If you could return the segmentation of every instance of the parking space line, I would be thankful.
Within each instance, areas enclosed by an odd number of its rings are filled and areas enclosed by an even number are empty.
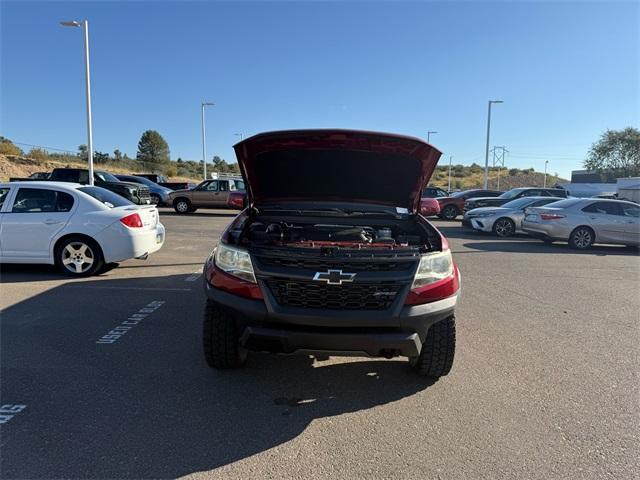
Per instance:
[[[155,300],[145,306],[140,308],[138,312],[131,315],[124,321],[96,341],[97,344],[113,344],[131,329],[136,326],[145,318],[163,305],[166,301]]]
[[[196,281],[201,275],[203,273],[199,270],[192,273],[192,274],[184,279],[184,281],[188,282],[192,282]]]

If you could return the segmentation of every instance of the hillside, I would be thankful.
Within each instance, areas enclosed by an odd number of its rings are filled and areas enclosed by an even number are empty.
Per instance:
[[[20,156],[0,154],[0,181],[8,181],[10,177],[27,177],[35,172],[50,171],[56,168],[72,167],[75,168],[87,168],[87,163],[80,160],[76,161],[59,161],[51,159],[39,159]],[[139,168],[130,168],[122,166],[118,166],[116,162],[111,162],[103,163],[95,162],[94,164],[96,169],[103,169],[115,174],[136,173],[151,173],[151,169],[144,170]],[[170,177],[172,181],[181,181],[198,182],[202,178],[179,176]]]
[[[488,187],[491,189],[498,189],[498,172],[500,176],[499,183],[499,190],[508,190],[512,188],[538,186],[542,187],[544,183],[544,173],[534,171],[533,168],[529,169],[501,169],[499,173],[497,168],[489,168],[489,182]],[[480,165],[472,164],[471,166],[453,165],[451,173],[451,190],[463,190],[475,188],[482,188],[484,183],[484,169]],[[429,184],[435,186],[447,189],[448,185],[448,166],[438,166]],[[567,182],[568,180],[549,174],[547,177],[547,186],[553,186],[559,182]]]
[[[44,158],[31,158],[23,156],[0,154],[0,181],[7,181],[11,177],[27,177],[34,172],[49,171],[58,167],[71,167],[86,168],[86,163],[75,159],[60,161],[50,157]],[[512,188],[528,186],[543,186],[544,174],[530,169],[523,170],[517,169],[502,169],[500,176],[500,189],[505,190]],[[483,187],[483,169],[478,165],[474,164],[470,166],[456,165],[452,167],[452,173],[451,186],[452,190],[460,190]],[[109,161],[104,163],[96,162],[96,168],[104,169],[114,173],[149,173],[152,169],[142,170],[132,161],[132,167],[128,165],[119,165],[118,162]],[[438,166],[429,184],[441,187],[446,189],[448,185],[448,166]],[[201,179],[200,175],[182,175],[170,177],[172,181],[188,181],[197,182]],[[489,188],[497,188],[498,170],[491,168],[490,174]],[[550,174],[547,178],[547,185],[552,186],[559,181],[567,181]]]

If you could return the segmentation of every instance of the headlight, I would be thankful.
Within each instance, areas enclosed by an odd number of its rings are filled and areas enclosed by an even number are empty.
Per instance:
[[[471,213],[470,212],[469,217],[478,218],[480,218],[492,216],[496,214],[493,212],[482,212],[484,213],[479,213],[475,214]]]
[[[412,285],[412,289],[417,288],[447,278],[453,274],[453,263],[450,249],[445,251],[433,253],[422,256]]]
[[[215,263],[218,268],[229,274],[250,282],[256,283],[254,272],[249,254],[246,251],[220,243],[216,249],[215,254]]]

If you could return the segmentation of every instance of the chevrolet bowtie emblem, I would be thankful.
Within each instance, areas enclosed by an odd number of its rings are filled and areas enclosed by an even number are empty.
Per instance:
[[[314,281],[321,281],[325,282],[330,285],[341,285],[345,282],[352,282],[356,274],[354,273],[344,273],[339,269],[330,269],[325,272],[316,272],[313,278]]]

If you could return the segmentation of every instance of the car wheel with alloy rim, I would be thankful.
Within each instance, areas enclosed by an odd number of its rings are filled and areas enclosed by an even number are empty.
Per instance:
[[[448,205],[443,209],[441,214],[442,216],[445,220],[454,220],[459,214],[459,210],[456,206],[452,205]]]
[[[513,235],[515,231],[515,224],[511,219],[507,218],[500,218],[494,223],[493,230],[496,235],[500,237],[507,237]]]
[[[182,198],[174,201],[174,209],[177,213],[181,214],[185,214],[190,212],[191,206],[190,202],[186,199]]]
[[[57,248],[55,261],[59,268],[67,275],[79,277],[92,275],[98,272],[103,266],[104,262],[101,250],[98,244],[94,241],[88,238],[82,237],[70,237],[63,241]]]
[[[574,248],[582,250],[587,249],[591,247],[595,240],[595,235],[592,229],[588,227],[583,226],[575,228],[570,236],[569,240],[569,244]]]

